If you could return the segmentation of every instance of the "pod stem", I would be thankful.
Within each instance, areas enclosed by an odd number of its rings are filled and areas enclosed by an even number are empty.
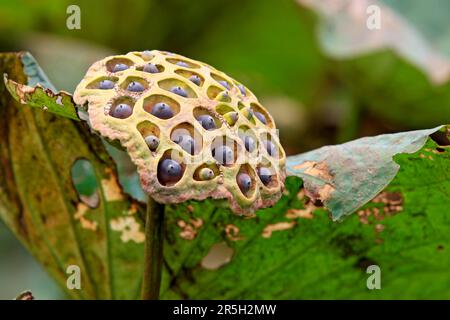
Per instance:
[[[151,196],[148,196],[145,226],[145,242],[144,265],[144,273],[142,286],[141,299],[144,300],[158,300],[160,290],[162,267],[163,258],[164,226],[164,204],[157,203]]]

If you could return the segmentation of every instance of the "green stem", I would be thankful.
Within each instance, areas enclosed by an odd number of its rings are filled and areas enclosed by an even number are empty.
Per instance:
[[[161,275],[163,256],[163,247],[164,215],[164,204],[156,203],[149,195],[147,203],[145,230],[144,274],[142,288],[141,298],[144,300],[155,300],[159,299],[159,295],[161,279]]]

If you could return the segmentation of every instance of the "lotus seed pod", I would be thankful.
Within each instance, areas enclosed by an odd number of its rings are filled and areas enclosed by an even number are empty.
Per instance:
[[[119,141],[137,167],[143,189],[157,201],[163,203],[177,203],[192,199],[202,200],[206,198],[227,199],[232,210],[239,214],[251,214],[257,209],[273,205],[281,196],[284,186],[285,174],[285,153],[279,142],[274,120],[249,89],[222,72],[204,63],[175,54],[154,50],[107,57],[93,64],[89,69],[74,93],[74,99],[77,104],[86,106],[89,119],[89,125],[109,141]]]
[[[148,146],[150,150],[155,151],[159,144],[159,138],[153,135],[149,135],[145,137],[145,141]]]

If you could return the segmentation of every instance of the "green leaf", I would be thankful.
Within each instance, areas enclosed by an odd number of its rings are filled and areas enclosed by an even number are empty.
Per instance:
[[[398,174],[382,192],[355,215],[350,216],[340,223],[332,222],[323,208],[317,208],[305,196],[300,178],[288,177],[286,184],[287,194],[272,208],[261,210],[254,219],[243,219],[232,214],[229,210],[217,207],[215,201],[193,202],[180,207],[171,207],[166,216],[167,244],[165,248],[166,271],[162,298],[171,299],[179,298],[194,299],[384,299],[450,299],[450,280],[448,276],[450,239],[450,152],[447,139],[443,139],[441,132],[432,136],[443,146],[428,138],[423,148],[412,154],[400,154],[395,156],[395,161],[400,167]],[[381,290],[369,290],[366,285],[369,275],[366,268],[370,265],[379,265],[381,272]]]
[[[73,102],[71,94],[63,91],[57,92],[37,63],[29,53],[22,53],[21,58],[23,65],[23,71],[28,78],[28,85],[21,84],[9,79],[7,74],[4,72],[4,80],[6,87],[13,97],[19,102],[37,108],[74,120],[79,120],[75,103]]]
[[[397,173],[400,166],[393,161],[393,156],[400,153],[414,153],[422,147],[429,136],[441,128],[437,127],[433,129],[381,135],[373,137],[366,137],[336,146],[327,146],[303,154],[287,157],[287,171],[289,175],[296,175],[304,180],[306,194],[314,201],[321,201],[331,211],[333,220],[337,220],[355,211],[373,198],[390,183]]]
[[[124,193],[119,185],[115,167],[98,136],[91,134],[85,122],[73,121],[19,104],[13,100],[2,83],[0,89],[0,216],[20,240],[71,297],[78,298],[100,299],[117,298],[133,299],[139,296],[142,274],[144,237],[141,205]],[[96,202],[77,193],[75,184],[83,190],[83,181],[77,181],[78,177],[71,174],[77,161],[88,161],[96,180]],[[0,71],[8,73],[18,83],[24,83],[28,78],[23,71],[22,54],[2,53],[0,57]],[[69,265],[77,265],[81,272],[81,290],[69,290],[65,284],[71,274],[66,272]],[[43,94],[45,89],[36,89],[33,94]]]

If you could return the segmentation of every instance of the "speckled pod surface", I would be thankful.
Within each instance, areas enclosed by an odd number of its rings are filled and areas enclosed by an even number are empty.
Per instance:
[[[81,106],[87,104],[90,126],[107,139],[119,141],[137,166],[143,189],[157,201],[163,203],[177,203],[192,199],[200,200],[210,197],[218,199],[227,198],[233,211],[240,214],[251,214],[257,209],[273,205],[281,196],[285,178],[285,153],[280,144],[273,118],[248,89],[227,75],[204,63],[175,54],[154,50],[107,57],[92,65],[74,93],[74,101]],[[159,171],[161,162],[169,158],[180,164],[181,172],[175,181],[163,179]],[[228,160],[218,155],[223,146],[228,146]],[[171,111],[169,115],[155,112],[162,104]],[[201,121],[206,114],[211,121],[211,126],[203,125]],[[180,141],[191,140],[190,149]]]

